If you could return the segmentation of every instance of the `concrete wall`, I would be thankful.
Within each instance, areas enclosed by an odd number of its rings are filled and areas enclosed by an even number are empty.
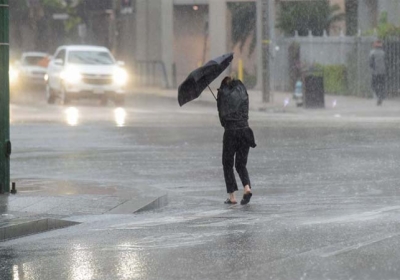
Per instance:
[[[135,55],[136,59],[151,61],[162,61],[166,68],[166,72],[171,85],[172,84],[173,74],[173,65],[175,62],[177,73],[177,83],[181,82],[184,76],[196,67],[199,61],[206,61],[211,57],[218,56],[227,52],[226,33],[226,2],[219,0],[208,0],[209,9],[205,6],[200,6],[200,9],[196,11],[192,9],[193,5],[198,3],[192,0],[187,6],[182,2],[170,0],[137,0],[136,6],[137,10],[136,29],[137,38]],[[206,20],[208,23],[208,39],[204,37]]]
[[[221,55],[227,52],[227,33],[226,35],[227,27],[227,9],[228,9],[226,1],[216,0],[209,0],[209,22],[210,44],[210,56],[213,58]]]
[[[129,14],[121,16],[121,21],[120,28],[118,38],[117,52],[116,59],[125,61],[126,65],[130,67],[134,64],[136,49],[136,43],[137,39],[136,30],[136,23],[134,14]]]
[[[161,52],[162,44],[162,25],[161,16],[162,10],[161,1],[137,0],[136,7],[137,8],[136,19],[137,24],[136,29],[137,38],[136,47],[136,58],[143,60],[161,60],[162,58]]]
[[[161,16],[162,33],[161,44],[162,50],[161,59],[164,63],[169,86],[171,87],[173,83],[173,75],[174,53],[174,36],[173,15],[174,11],[173,0],[163,0],[161,4],[162,13]]]
[[[214,57],[233,51],[233,47],[230,41],[230,17],[227,2],[249,2],[246,0],[235,0],[231,1],[225,0],[137,0],[136,7],[136,31],[135,58],[142,60],[153,60],[162,61],[165,65],[168,78],[172,85],[174,63],[176,67],[176,81],[178,85],[192,70],[198,66],[199,62],[203,63]],[[254,67],[255,56],[249,57],[238,53],[243,58],[248,72],[254,72]],[[198,6],[198,11],[193,9],[194,4]],[[205,34],[205,25],[208,24],[207,34]],[[247,47],[243,50],[243,54],[248,51]],[[237,65],[236,59],[233,67]],[[228,69],[225,74],[230,74]],[[235,47],[235,53],[239,50]],[[218,81],[212,85],[218,84]]]
[[[208,5],[200,5],[197,11],[193,10],[192,5],[178,5],[174,7],[174,61],[176,65],[177,83],[180,84],[192,70],[205,62],[209,59],[209,40],[207,24],[208,20]]]
[[[155,61],[164,63],[162,64],[156,64],[155,68],[157,79],[161,78],[163,80],[164,70],[161,66],[165,66],[165,71],[168,81],[163,81],[162,87],[163,86],[172,85],[173,49],[173,0],[155,0],[151,1],[145,0],[137,0],[136,5],[136,32],[135,57],[136,60],[145,61]],[[149,65],[150,69],[154,65]]]
[[[217,87],[224,75],[229,75],[232,68],[237,66],[238,58],[242,56],[237,45],[236,48],[231,42],[231,15],[226,2],[219,0],[209,0],[207,5],[200,5],[195,1],[198,6],[198,10],[193,10],[193,4],[187,5],[175,5],[174,10],[174,40],[175,45],[174,50],[176,67],[177,71],[177,83],[180,84],[190,72],[200,65],[215,57],[219,56],[228,52],[235,51],[235,59],[233,65],[212,84],[213,87]],[[243,53],[248,53],[249,42],[243,50]],[[243,55],[244,62],[247,62],[248,57]],[[248,63],[244,64],[248,67]]]

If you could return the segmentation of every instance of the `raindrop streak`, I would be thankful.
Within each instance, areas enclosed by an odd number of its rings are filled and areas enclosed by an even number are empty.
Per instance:
[[[333,100],[332,104],[332,108],[335,108],[337,105],[337,100],[335,100],[337,99]]]
[[[285,98],[284,101],[284,107],[286,107],[289,103],[289,98]]]

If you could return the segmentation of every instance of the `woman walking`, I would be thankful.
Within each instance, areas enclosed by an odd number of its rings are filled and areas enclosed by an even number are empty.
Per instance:
[[[235,193],[238,189],[233,168],[234,166],[241,180],[244,190],[243,197],[241,201],[241,205],[248,204],[252,196],[251,185],[249,175],[246,166],[250,147],[254,148],[256,145],[253,132],[248,124],[249,100],[247,90],[241,81],[225,76],[218,91],[217,102],[220,121],[225,130],[223,138],[223,148],[222,161],[226,186],[229,197],[224,204],[237,204]]]

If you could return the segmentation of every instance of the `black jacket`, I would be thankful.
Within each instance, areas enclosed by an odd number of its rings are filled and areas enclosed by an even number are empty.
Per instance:
[[[230,86],[226,86],[218,90],[217,103],[220,121],[222,126],[226,129],[237,129],[244,128],[248,127],[248,123],[249,101],[247,90],[243,84],[240,80],[233,80]]]

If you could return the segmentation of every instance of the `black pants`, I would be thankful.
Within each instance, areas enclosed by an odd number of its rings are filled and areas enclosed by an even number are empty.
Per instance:
[[[250,185],[250,181],[247,169],[246,167],[250,146],[246,137],[246,129],[238,129],[236,130],[225,130],[223,141],[223,150],[222,161],[224,173],[225,183],[226,183],[227,193],[232,193],[238,190],[233,168],[235,166],[241,180],[243,186]]]
[[[372,78],[372,86],[379,101],[382,101],[385,97],[386,96],[385,91],[385,75],[373,75]]]

